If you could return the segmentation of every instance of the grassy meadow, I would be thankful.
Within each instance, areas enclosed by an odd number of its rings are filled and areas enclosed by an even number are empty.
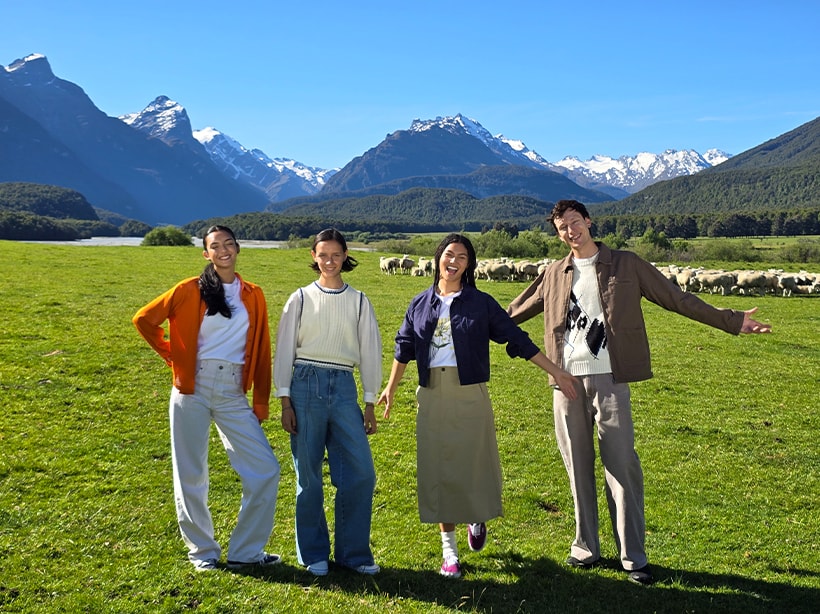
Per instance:
[[[820,413],[820,297],[706,297],[714,305],[743,309],[759,305],[758,319],[773,324],[774,334],[734,337],[645,304],[656,378],[632,386],[637,443],[646,478],[647,551],[658,583],[650,587],[633,586],[618,567],[603,494],[600,500],[602,546],[607,565],[586,572],[563,565],[575,531],[568,481],[555,444],[546,376],[530,362],[509,360],[501,346],[493,346],[491,384],[504,476],[505,517],[490,522],[488,546],[482,553],[469,553],[462,526],[458,538],[466,575],[458,581],[439,576],[440,544],[437,526],[420,524],[416,510],[414,420],[415,364],[407,372],[390,421],[382,421],[371,442],[378,475],[371,542],[382,573],[371,578],[333,567],[326,578],[314,578],[297,564],[293,537],[294,479],[287,436],[279,425],[277,405],[264,427],[283,468],[276,523],[268,550],[283,554],[284,564],[264,571],[195,573],[176,527],[172,490],[167,411],[171,372],[138,335],[129,320],[139,307],[184,277],[198,275],[205,262],[196,248],[84,247],[0,242],[0,256],[10,266],[2,292],[0,333],[0,611],[9,612],[426,612],[753,612],[820,612]],[[378,253],[354,253],[361,266],[344,277],[373,300],[382,331],[386,382],[395,334],[410,298],[431,282],[429,278],[389,277],[379,273]],[[238,271],[265,288],[273,332],[289,292],[314,279],[307,250],[245,249],[240,253]],[[210,502],[218,538],[225,549],[238,507],[239,484],[212,430]],[[524,288],[524,283],[478,283],[505,305]],[[523,325],[542,347],[542,323],[537,318]]]

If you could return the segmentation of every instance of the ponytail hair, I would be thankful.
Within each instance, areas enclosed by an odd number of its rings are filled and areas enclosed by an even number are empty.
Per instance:
[[[328,228],[317,233],[314,237],[311,251],[315,252],[316,247],[320,242],[331,241],[338,242],[344,252],[348,252],[347,243],[343,234],[335,228]],[[342,272],[348,272],[353,270],[358,264],[357,260],[348,254],[341,266]],[[314,260],[310,266],[314,271],[319,272],[320,268]]]
[[[222,282],[217,273],[213,264],[209,262],[204,269],[198,280],[201,298],[206,304],[206,315],[211,316],[216,314],[220,314],[226,318],[231,319],[231,310],[227,303]],[[236,240],[234,232],[226,226],[218,225],[209,227],[203,238],[203,247],[207,250],[208,236],[211,234],[218,231],[228,232],[236,244]],[[237,252],[239,250],[237,242]]]

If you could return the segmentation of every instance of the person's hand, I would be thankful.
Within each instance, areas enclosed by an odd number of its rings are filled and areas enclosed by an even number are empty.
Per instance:
[[[375,416],[374,403],[366,403],[365,407],[364,418],[364,422],[365,430],[367,435],[371,435],[377,432],[377,422]]]
[[[562,369],[562,370],[553,376],[559,390],[570,400],[574,400],[578,398],[578,391],[582,383],[574,376]]]
[[[376,403],[378,405],[385,404],[385,409],[383,415],[383,419],[389,419],[394,396],[393,392],[387,386],[382,392],[379,397]]]
[[[771,333],[771,325],[760,323],[750,317],[757,311],[757,307],[744,311],[744,318],[740,333],[749,334]]]
[[[297,434],[297,427],[295,411],[291,405],[283,405],[281,416],[281,423],[284,430],[293,435]]]

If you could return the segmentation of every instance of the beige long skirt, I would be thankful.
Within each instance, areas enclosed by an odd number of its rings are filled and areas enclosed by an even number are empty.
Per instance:
[[[486,384],[460,385],[456,367],[435,367],[430,369],[429,387],[417,387],[418,410],[416,424],[417,458],[417,489],[420,520],[424,523],[470,523],[483,522],[502,515],[502,477],[492,408]]]

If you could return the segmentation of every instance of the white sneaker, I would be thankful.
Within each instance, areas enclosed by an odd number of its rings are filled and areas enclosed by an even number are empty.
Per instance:
[[[196,572],[200,572],[213,571],[217,570],[217,559],[213,558],[209,559],[194,561],[193,564]]]

